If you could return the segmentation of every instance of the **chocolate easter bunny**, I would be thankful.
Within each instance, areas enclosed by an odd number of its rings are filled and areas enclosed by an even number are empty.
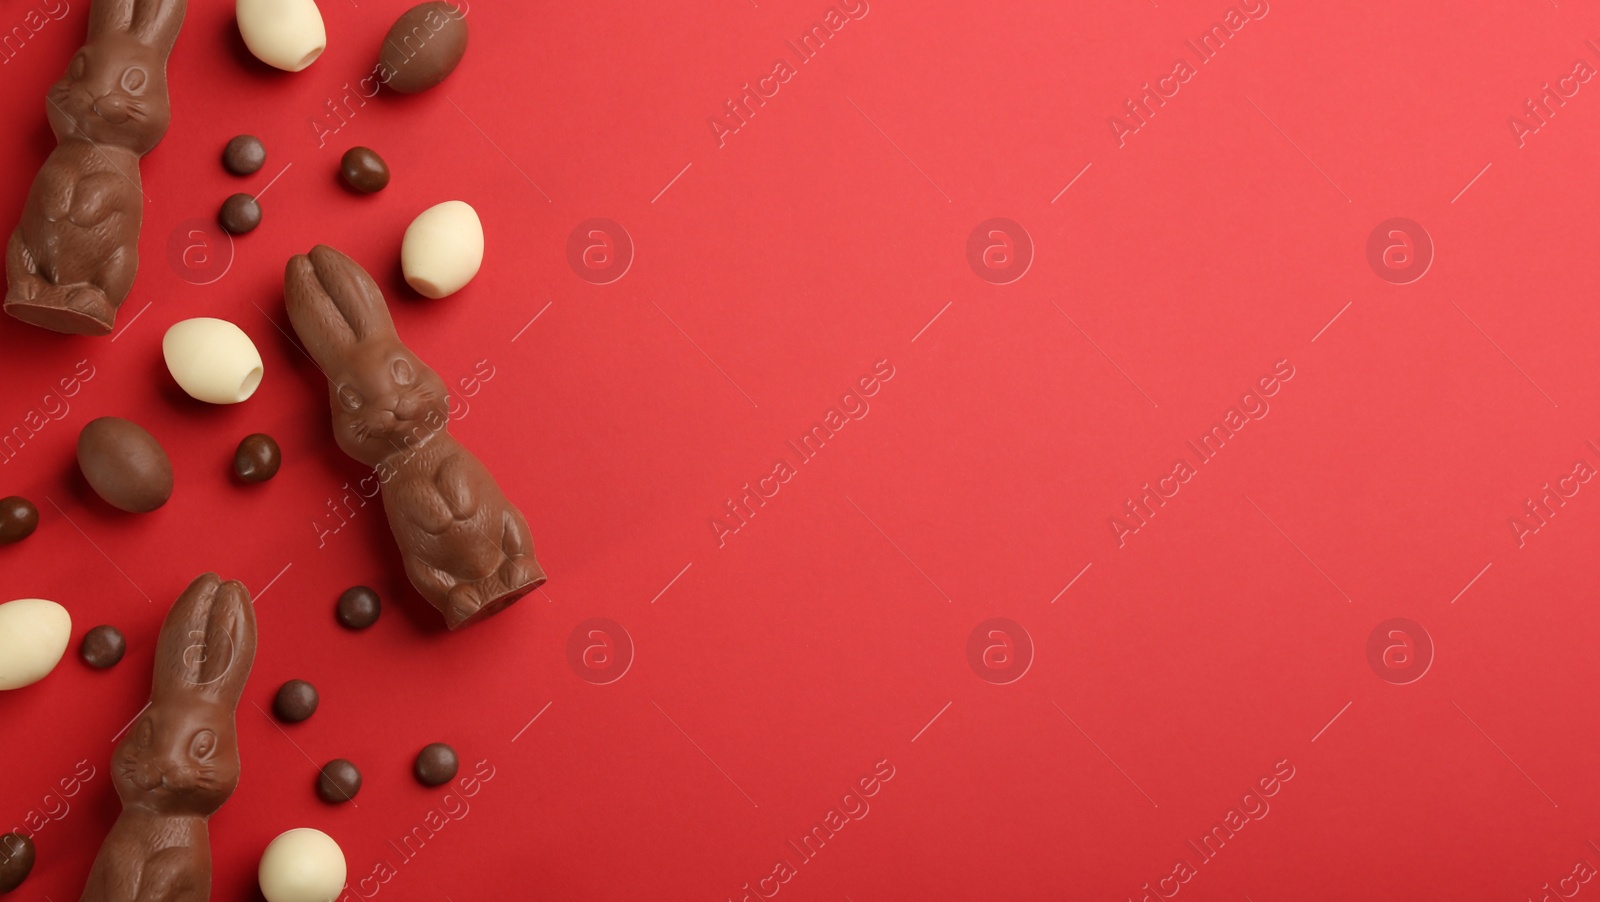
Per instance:
[[[194,580],[165,617],[157,645],[150,702],[113,751],[111,775],[123,808],[93,865],[81,902],[207,902],[211,885],[211,856],[207,821],[233,793],[240,776],[235,713],[252,666],[257,644],[256,622],[249,594],[242,584],[207,573]]]
[[[521,512],[507,500],[487,468],[448,433],[448,394],[442,379],[401,342],[380,289],[363,267],[332,247],[320,246],[288,262],[285,278],[286,305],[293,327],[327,378],[335,441],[348,455],[374,469],[390,524],[412,583],[454,630],[498,611],[544,583],[546,577],[535,557],[530,530]]]
[[[92,0],[87,41],[71,59],[65,75],[48,90],[45,113],[59,143],[33,181],[20,222],[10,239],[6,254],[7,292],[3,309],[18,319],[61,333],[99,335],[111,332],[117,311],[130,291],[138,266],[138,245],[144,198],[139,168],[141,158],[159,143],[171,122],[165,67],[186,12],[186,0]]]

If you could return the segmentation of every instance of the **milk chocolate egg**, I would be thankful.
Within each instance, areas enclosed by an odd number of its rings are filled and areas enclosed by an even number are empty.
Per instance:
[[[380,51],[379,76],[388,87],[405,94],[418,93],[438,85],[449,76],[464,56],[468,40],[468,30],[465,18],[468,8],[464,3],[460,6],[440,0],[433,0],[413,7],[399,17],[386,35]]]
[[[102,417],[89,422],[80,433],[77,448],[79,466],[89,484],[101,498],[113,506],[130,513],[145,513],[161,507],[170,497],[173,487],[173,472],[169,458],[159,443],[148,431],[128,420],[115,417]]]

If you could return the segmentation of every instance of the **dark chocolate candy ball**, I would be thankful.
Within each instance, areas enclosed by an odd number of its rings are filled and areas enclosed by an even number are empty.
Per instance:
[[[241,193],[230,196],[223,204],[219,212],[218,219],[220,225],[231,234],[245,234],[255,229],[260,224],[262,217],[261,207],[253,196]]]
[[[281,687],[274,701],[274,713],[282,721],[288,723],[299,723],[311,717],[317,709],[319,702],[319,695],[314,686],[304,680],[290,680]]]
[[[111,625],[101,625],[93,628],[86,634],[80,647],[80,654],[85,662],[98,669],[107,669],[117,664],[124,656],[126,649],[126,642],[121,632]]]
[[[357,585],[347,590],[340,597],[336,610],[336,615],[340,624],[350,629],[364,629],[372,625],[379,619],[381,612],[381,601],[376,591],[366,586]]]
[[[10,496],[0,500],[0,545],[12,544],[26,538],[34,532],[38,524],[38,510],[31,502],[21,496]]]
[[[239,135],[230,140],[223,150],[223,165],[230,173],[243,176],[255,173],[263,167],[266,157],[266,150],[262,141],[253,135]]]
[[[34,866],[35,848],[31,839],[18,831],[0,837],[0,895],[8,893],[19,887],[28,876]]]
[[[281,451],[275,440],[269,435],[258,433],[247,436],[242,440],[236,451],[233,468],[239,479],[247,483],[260,483],[271,479],[278,471],[281,464]]]
[[[414,773],[417,780],[426,786],[438,786],[448,782],[456,776],[459,768],[459,761],[456,752],[449,745],[442,743],[434,743],[425,747],[417,756],[414,767]]]
[[[332,804],[337,804],[352,800],[360,791],[362,784],[362,776],[358,768],[348,759],[333,759],[322,767],[317,782],[317,792],[320,798]]]
[[[362,146],[356,146],[345,152],[341,160],[341,176],[348,186],[361,193],[374,193],[386,187],[390,180],[390,171],[384,160],[372,149]]]

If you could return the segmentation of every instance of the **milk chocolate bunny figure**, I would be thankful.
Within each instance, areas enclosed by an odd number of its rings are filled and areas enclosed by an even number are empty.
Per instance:
[[[381,290],[362,267],[332,247],[319,246],[288,261],[285,279],[286,304],[292,325],[327,378],[336,442],[348,455],[375,469],[390,524],[412,583],[454,629],[497,612],[545,582],[546,576],[535,558],[531,534],[522,513],[508,501],[484,465],[448,433],[448,396],[443,380],[400,341]]]
[[[81,902],[207,902],[211,891],[211,859],[207,819],[220,808],[237,786],[240,769],[234,716],[255,657],[257,637],[253,607],[244,585],[206,573],[195,580],[174,604],[163,623],[157,647],[150,703],[114,750],[110,773],[124,808],[94,862]]]
[[[45,112],[59,143],[35,178],[18,227],[11,236],[6,255],[7,292],[3,308],[15,318],[61,333],[99,335],[111,332],[117,311],[132,287],[137,268],[143,197],[139,167],[141,158],[158,144],[171,122],[165,67],[186,12],[186,0],[92,0],[87,42],[75,53],[64,76],[48,90]]]

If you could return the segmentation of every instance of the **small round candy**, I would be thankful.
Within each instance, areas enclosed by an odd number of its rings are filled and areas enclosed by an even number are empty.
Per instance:
[[[383,189],[390,182],[390,171],[385,161],[372,149],[362,146],[356,146],[345,152],[341,160],[341,176],[348,186],[361,193],[373,193]]]
[[[331,804],[338,804],[352,800],[362,788],[362,776],[358,768],[349,759],[333,759],[322,767],[317,782],[317,792],[320,798]]]
[[[35,858],[35,848],[31,839],[18,831],[0,836],[0,896],[18,888],[26,879],[34,866]]]
[[[285,683],[278,692],[274,702],[274,712],[281,721],[288,723],[299,723],[311,717],[317,709],[319,702],[319,696],[316,689],[308,682],[296,679]]]
[[[18,542],[32,534],[38,526],[38,510],[30,501],[20,496],[10,496],[0,500],[0,545],[6,545]]]
[[[230,196],[223,204],[219,212],[218,219],[220,225],[231,234],[245,234],[259,226],[262,218],[261,207],[253,196],[241,193]]]
[[[86,634],[80,647],[80,653],[84,661],[96,669],[107,669],[116,665],[124,656],[126,649],[125,639],[118,629],[110,625],[101,625],[93,628]]]
[[[424,785],[431,787],[438,786],[448,782],[456,776],[459,768],[459,761],[456,752],[449,745],[442,743],[434,743],[425,747],[417,756],[414,767],[415,778]]]
[[[281,451],[275,440],[269,435],[259,433],[246,436],[237,448],[233,466],[234,472],[241,481],[254,484],[270,480],[279,470],[281,463]]]
[[[341,625],[350,629],[364,629],[371,626],[379,619],[381,612],[381,601],[376,591],[366,586],[359,585],[346,590],[339,599],[336,610],[336,616]]]
[[[253,174],[263,167],[266,157],[266,150],[262,141],[254,135],[238,135],[230,140],[224,149],[222,158],[224,167],[232,174],[241,176]]]
[[[297,828],[281,834],[268,845],[261,858],[258,871],[259,887],[267,902],[329,902],[342,896],[347,876],[347,865],[344,854],[336,842],[326,834],[312,828]]]

